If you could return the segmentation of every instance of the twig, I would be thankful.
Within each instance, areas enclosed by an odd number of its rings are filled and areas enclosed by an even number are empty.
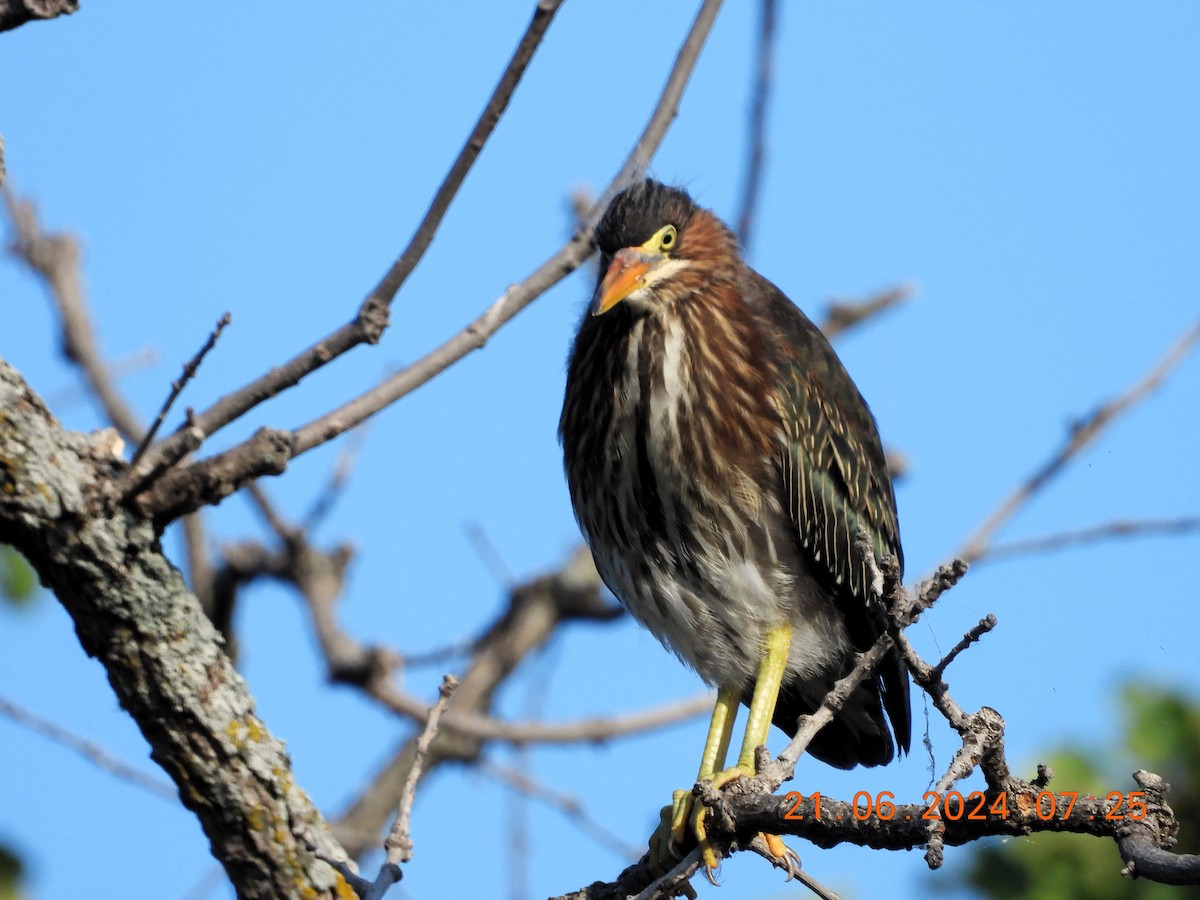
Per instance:
[[[135,442],[142,433],[142,425],[113,384],[109,367],[104,363],[95,340],[95,331],[89,315],[79,270],[79,248],[75,239],[66,233],[43,233],[40,228],[35,207],[30,201],[22,200],[6,189],[3,193],[15,234],[12,249],[15,255],[43,278],[57,307],[61,321],[63,351],[67,358],[79,367],[108,419],[122,434],[126,441]]]
[[[396,820],[384,844],[388,863],[396,865],[411,861],[413,846],[411,839],[411,816],[416,787],[430,747],[438,732],[440,720],[452,694],[459,684],[458,679],[449,674],[444,676],[437,701],[430,710],[422,733],[417,742],[415,756],[402,791]]]
[[[831,300],[826,310],[825,318],[820,327],[827,338],[831,339],[844,333],[887,310],[911,298],[916,293],[913,285],[901,284],[881,291],[863,300]]]
[[[768,791],[773,791],[791,777],[799,758],[820,729],[829,723],[847,701],[857,686],[871,674],[875,667],[892,648],[892,638],[884,633],[869,650],[859,655],[853,668],[847,675],[837,681],[814,713],[801,717],[794,737],[767,770],[761,773]]]
[[[179,802],[178,791],[170,785],[123,762],[96,743],[33,713],[7,698],[0,696],[0,713],[20,725],[74,752],[93,764],[116,777],[169,801]]]
[[[945,670],[956,657],[973,643],[979,641],[984,634],[994,629],[998,623],[994,614],[989,613],[986,617],[980,620],[978,624],[968,631],[960,641],[933,667],[932,676],[940,679]]]
[[[411,817],[416,787],[431,746],[438,733],[438,723],[451,695],[460,684],[453,675],[446,674],[439,690],[439,698],[429,712],[423,729],[416,742],[416,750],[402,790],[395,820],[384,843],[386,856],[374,881],[370,882],[357,875],[348,862],[316,847],[310,837],[305,836],[310,848],[325,862],[333,867],[350,885],[362,900],[381,900],[395,883],[402,879],[403,873],[400,865],[411,860],[413,846],[411,838]]]
[[[773,855],[762,835],[756,835],[750,844],[749,849],[776,867],[786,872],[788,876],[785,881],[794,879],[807,888],[821,900],[843,900],[837,893],[823,885],[809,874],[801,867],[799,858],[793,852],[792,857],[782,862]]]
[[[1191,351],[1200,339],[1200,322],[1197,322],[1175,341],[1149,372],[1125,392],[1112,399],[1073,426],[1065,444],[1034,472],[992,512],[966,541],[956,555],[967,562],[978,560],[989,552],[993,536],[1033,496],[1061,471],[1068,462],[1096,439],[1117,418],[1142,401],[1159,387],[1170,373]]]
[[[301,518],[301,529],[306,532],[313,531],[329,513],[342,493],[356,465],[369,432],[369,426],[365,425],[352,431],[336,460],[332,471],[322,491],[314,500],[308,510]]]
[[[691,877],[700,865],[701,861],[700,849],[697,847],[684,857],[670,870],[654,880],[636,895],[635,900],[655,900],[660,897],[673,896],[680,887],[686,887],[689,891],[691,887],[680,884]],[[690,896],[694,898],[696,893],[692,891]]]
[[[488,570],[496,582],[506,588],[511,589],[516,583],[511,571],[505,562],[497,547],[486,530],[477,521],[467,524],[467,537],[480,560]]]
[[[118,381],[130,374],[152,368],[160,362],[160,354],[155,347],[146,346],[106,363],[107,376],[114,381]],[[48,391],[44,395],[44,399],[52,409],[58,409],[90,400],[91,396],[88,389],[83,385],[70,383]]]
[[[985,749],[987,734],[981,731],[976,732],[972,731],[964,735],[962,744],[953,757],[946,771],[931,790],[939,796],[945,796],[954,784],[969,777],[981,760]],[[928,829],[928,839],[925,856],[927,864],[931,869],[939,868],[943,863],[944,843],[944,829],[941,818],[929,820]]]
[[[1015,557],[1055,551],[1068,547],[1084,545],[1111,539],[1146,536],[1183,535],[1200,531],[1200,517],[1185,517],[1174,519],[1142,520],[1119,520],[1081,529],[1066,531],[1041,537],[1018,540],[991,545],[977,563],[990,563]]]
[[[295,540],[303,533],[303,529],[298,528],[285,521],[278,511],[264,488],[261,484],[255,483],[248,486],[247,495],[269,529],[282,541],[286,544]]]
[[[632,860],[638,859],[643,852],[641,848],[627,842],[619,835],[611,831],[588,815],[586,806],[574,797],[557,791],[539,782],[522,770],[497,763],[484,757],[478,765],[482,774],[492,777],[514,790],[528,797],[538,800],[559,811],[575,826],[611,851]]]
[[[721,0],[704,0],[675,59],[663,90],[647,124],[621,170],[595,204],[586,224],[589,231],[596,225],[612,198],[632,181],[643,176],[677,112],[679,103],[721,5]]]
[[[598,743],[615,738],[666,727],[691,719],[711,710],[714,696],[707,693],[632,713],[604,717],[600,716],[555,723],[535,721],[511,722],[476,713],[454,710],[447,713],[442,724],[443,729],[474,739],[522,744],[542,743],[547,744]],[[415,697],[392,688],[372,695],[394,711],[414,719],[423,720],[426,712]]]
[[[756,57],[757,65],[750,112],[747,141],[749,152],[737,232],[743,251],[748,250],[763,174],[766,150],[766,116],[772,77],[777,9],[777,0],[760,0],[760,26]]]
[[[186,385],[194,376],[207,353],[212,350],[223,331],[231,323],[231,314],[227,311],[220,318],[201,349],[184,365],[180,378],[172,381],[169,394],[150,427],[142,438],[130,462],[131,467],[136,466],[150,445],[170,409]]]
[[[829,723],[850,697],[857,686],[871,674],[879,663],[903,636],[901,630],[910,624],[957,580],[957,567],[942,567],[937,573],[940,577],[925,583],[916,597],[909,597],[900,580],[899,561],[893,556],[884,557],[881,568],[864,534],[856,535],[856,547],[872,573],[874,585],[880,585],[878,592],[889,617],[890,630],[882,634],[868,650],[859,654],[852,669],[834,684],[814,713],[800,717],[792,740],[777,758],[760,771],[759,778],[767,791],[772,792],[792,776],[798,760],[820,729]]]
[[[388,307],[405,279],[426,251],[446,210],[498,121],[552,18],[562,0],[540,0],[536,11],[489,101],[405,250],[368,296],[354,319],[279,366],[274,367],[258,379],[223,397],[207,409],[196,415],[192,425],[204,440],[261,403],[296,385],[307,375],[362,343],[377,343],[387,326]],[[144,466],[156,469],[165,459],[173,460],[168,467],[196,447],[182,448],[192,442],[182,428],[147,454]],[[141,479],[141,473],[130,472],[125,488]]]
[[[403,665],[408,669],[443,665],[450,660],[471,653],[476,645],[476,639],[463,639],[438,648],[419,653],[412,653],[403,655]]]
[[[389,304],[429,247],[450,204],[504,112],[519,82],[563,0],[539,0],[532,18],[485,107],[445,178],[435,194],[421,222],[408,245],[368,298]]]
[[[800,869],[796,874],[795,878],[799,881],[821,900],[842,900],[841,895],[826,887],[816,880],[803,869]]]
[[[359,875],[353,862],[336,842],[328,839],[323,842],[316,837],[310,828],[302,825],[293,829],[293,833],[317,859],[334,869],[347,883],[359,898],[365,898],[378,884],[383,892],[403,877],[399,868],[384,864],[376,881],[372,883]]]

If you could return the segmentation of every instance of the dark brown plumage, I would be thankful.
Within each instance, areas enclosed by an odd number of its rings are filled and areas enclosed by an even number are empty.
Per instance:
[[[901,553],[894,494],[873,416],[825,337],[775,286],[745,265],[730,230],[682,191],[646,180],[614,198],[597,230],[601,273],[592,310],[583,318],[572,350],[560,428],[573,506],[604,581],[640,622],[712,685],[738,690],[748,705],[771,628],[789,623],[791,642],[773,722],[790,735],[799,716],[814,710],[830,687],[880,635],[883,619],[868,593],[869,577],[853,541],[858,526],[866,528],[878,556]],[[910,745],[909,679],[894,653],[810,745],[811,754],[837,767],[883,764]]]

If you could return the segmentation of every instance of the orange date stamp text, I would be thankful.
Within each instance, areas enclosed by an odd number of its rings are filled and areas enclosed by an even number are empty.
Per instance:
[[[947,792],[927,791],[922,798],[923,812],[917,815],[898,812],[893,792],[885,791],[874,794],[864,791],[857,792],[852,799],[852,818],[858,822],[872,818],[887,822],[896,818],[935,821],[940,819],[977,821],[989,818],[1008,819],[1008,794],[997,794],[989,799],[983,792],[973,791],[964,796],[961,792],[952,790]],[[1104,800],[1111,805],[1101,816],[1105,820],[1139,820],[1145,818],[1148,812],[1143,791],[1122,792],[1109,791]],[[1059,793],[1040,791],[1036,797],[1034,812],[1038,819],[1045,821],[1058,817],[1069,818],[1080,795],[1076,790]],[[792,790],[783,797],[790,805],[784,815],[786,820],[803,820],[805,816],[800,807],[808,800],[812,805],[811,819],[822,821],[821,793],[817,792],[806,796]],[[1099,799],[1091,795],[1083,795],[1089,801]],[[835,818],[826,814],[825,819]]]

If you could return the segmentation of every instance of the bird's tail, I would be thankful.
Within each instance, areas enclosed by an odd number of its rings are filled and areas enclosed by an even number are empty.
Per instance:
[[[910,726],[907,674],[901,670],[895,673],[889,672],[861,683],[832,721],[819,731],[807,748],[807,753],[836,768],[849,769],[857,765],[872,767],[889,763],[897,752],[884,713],[885,703],[901,750],[908,751]],[[798,717],[814,713],[832,684],[806,687],[797,682],[783,684],[772,721],[790,736],[796,734]],[[883,666],[889,669],[893,659],[883,661]]]

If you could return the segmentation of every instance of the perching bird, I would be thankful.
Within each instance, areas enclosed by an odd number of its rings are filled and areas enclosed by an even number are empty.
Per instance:
[[[770,721],[792,736],[799,716],[815,711],[834,682],[852,667],[855,653],[870,648],[884,627],[882,611],[869,592],[870,576],[854,537],[864,527],[877,557],[902,556],[893,488],[873,415],[825,337],[780,290],[745,264],[735,237],[713,213],[696,205],[685,191],[645,180],[614,198],[597,228],[601,271],[591,307],[582,320],[572,349],[560,426],[568,485],[577,518],[605,583],[639,622],[719,692],[699,778],[719,781],[754,772],[754,748],[765,741]],[[909,681],[894,651],[807,748],[812,755],[838,768],[883,765],[910,744]],[[738,702],[752,708],[738,765],[721,773]],[[679,841],[687,813],[677,796],[674,835]]]

